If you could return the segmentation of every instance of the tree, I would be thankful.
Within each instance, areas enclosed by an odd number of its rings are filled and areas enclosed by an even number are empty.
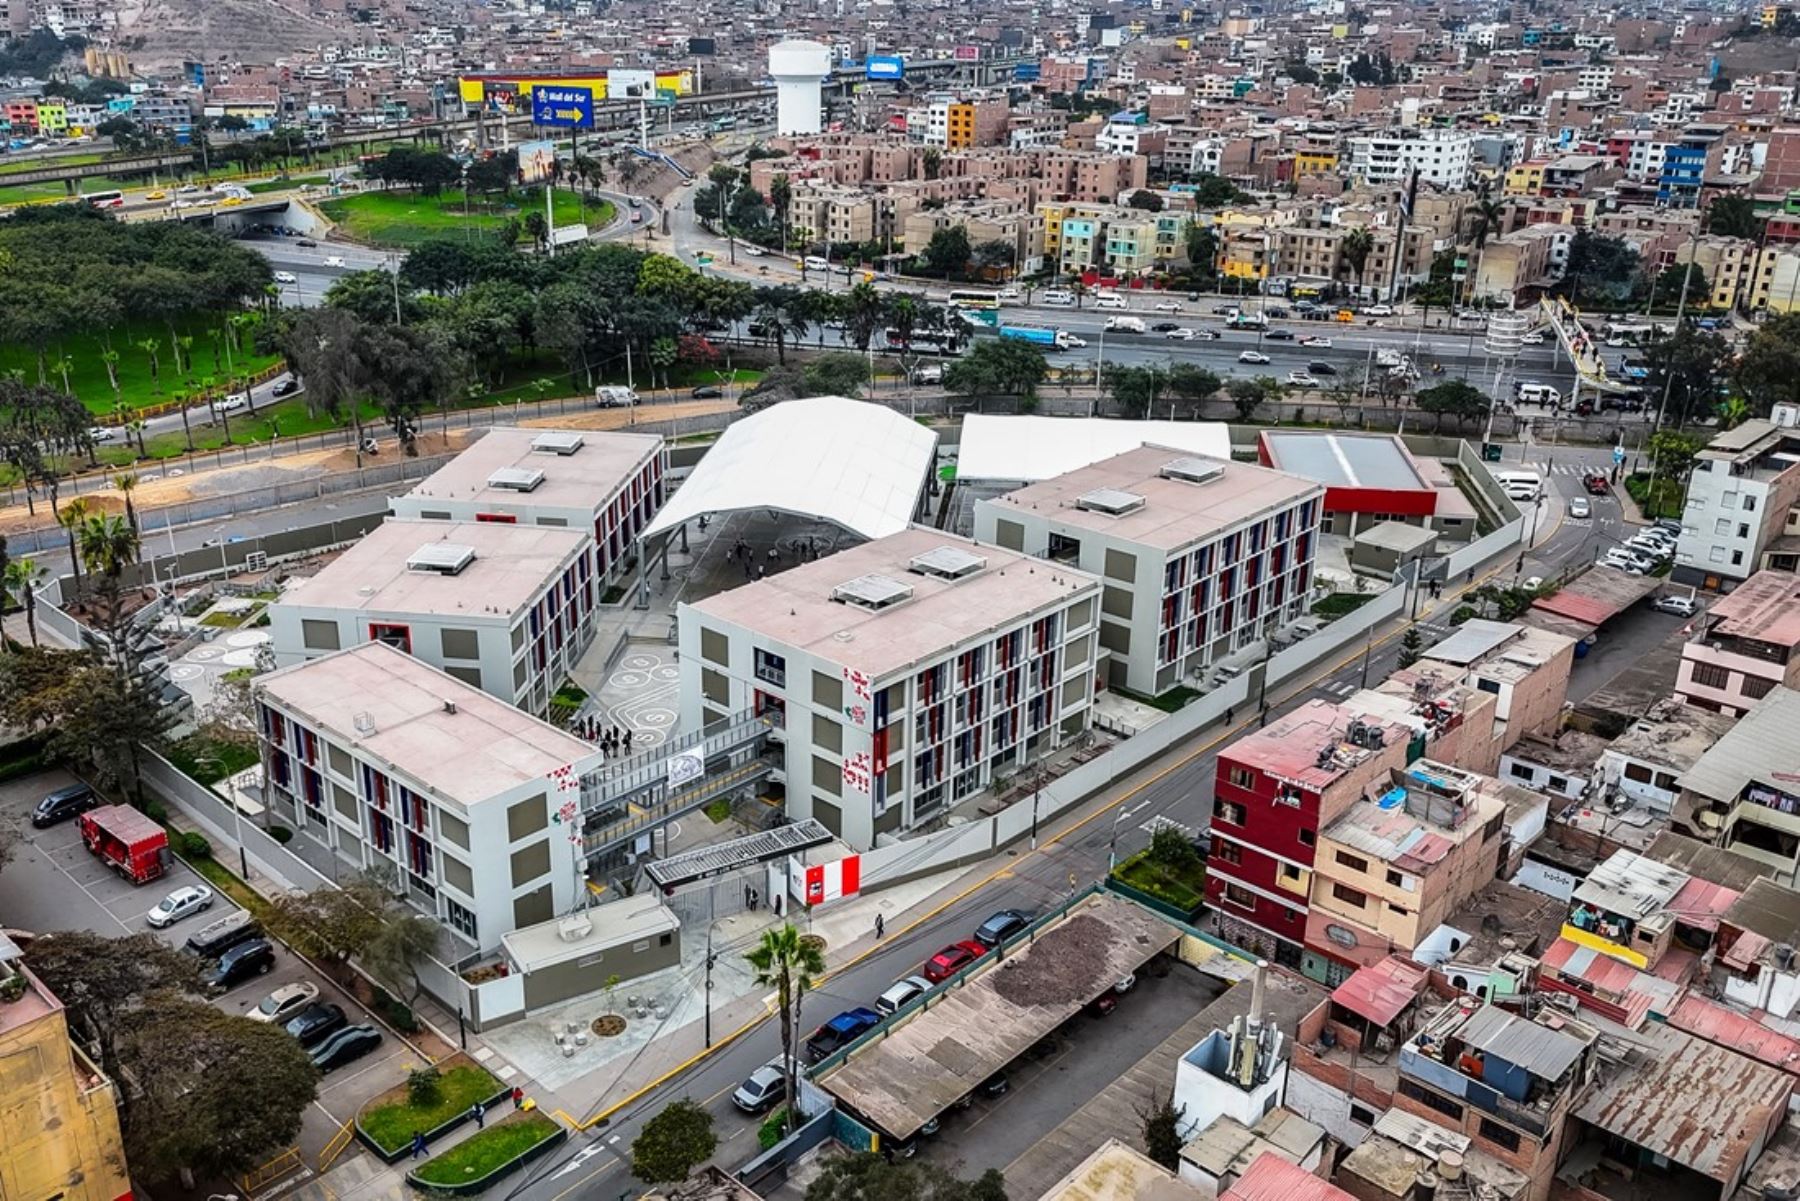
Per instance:
[[[34,938],[25,947],[25,964],[65,1006],[69,1028],[114,1080],[123,1080],[118,1047],[124,1014],[157,993],[200,993],[202,962],[146,932],[114,939],[83,931],[64,931]],[[129,1106],[132,1094],[126,1092],[125,1101]]]
[[[1292,60],[1284,64],[1282,71],[1295,83],[1305,85],[1317,84],[1320,79],[1319,73],[1303,61]]]
[[[1757,215],[1754,203],[1749,197],[1738,195],[1720,195],[1711,204],[1707,213],[1708,233],[1750,240],[1761,240],[1765,221]]]
[[[270,928],[308,955],[344,961],[363,952],[376,938],[391,903],[382,875],[371,871],[354,876],[340,887],[326,886],[307,892],[284,892],[271,900],[266,921]]]
[[[1161,212],[1165,206],[1163,198],[1155,192],[1145,189],[1136,189],[1127,199],[1127,206],[1133,209],[1150,212]]]
[[[790,286],[758,287],[754,294],[755,306],[751,315],[754,323],[759,324],[775,343],[779,364],[786,365],[785,350],[788,338],[803,339],[811,326],[800,306],[801,290]]]
[[[869,1151],[829,1159],[807,1187],[804,1201],[1008,1201],[1001,1172],[991,1167],[973,1182],[958,1179],[936,1164],[916,1159],[890,1162],[883,1156]]]
[[[1766,416],[1776,403],[1793,403],[1800,399],[1800,313],[1786,313],[1768,322],[1751,335],[1732,373],[1733,383],[1749,403],[1755,416]]]
[[[48,579],[48,572],[38,566],[28,556],[7,561],[0,585],[8,602],[17,603],[24,609],[30,641],[34,647],[38,645],[38,637],[36,627],[36,591]]]
[[[775,990],[782,1045],[782,1062],[785,1079],[785,1097],[792,1099],[798,1097],[798,1025],[801,1002],[817,978],[825,973],[825,961],[818,944],[804,939],[790,922],[764,931],[756,948],[746,954],[758,986]],[[794,1104],[787,1105],[786,1128],[790,1133],[794,1126]]]
[[[1679,426],[1706,415],[1717,397],[1731,350],[1721,335],[1684,324],[1670,336],[1655,339],[1644,347],[1642,355],[1648,374],[1647,393],[1654,398],[1668,397],[1667,411],[1662,415],[1668,423]],[[1762,331],[1757,331],[1746,348],[1745,361],[1753,375],[1759,372],[1761,350],[1756,342]],[[1789,369],[1800,370],[1800,357],[1795,357]],[[1777,370],[1783,356],[1774,356]]]
[[[1246,195],[1227,179],[1212,173],[1201,172],[1192,176],[1194,206],[1200,209],[1214,209],[1239,202]]]
[[[122,1126],[126,1151],[134,1173],[156,1182],[179,1176],[190,1189],[195,1175],[214,1178],[246,1172],[267,1161],[270,1154],[293,1143],[301,1128],[302,1115],[316,1097],[318,1074],[307,1053],[284,1029],[228,1014],[203,1001],[159,994],[120,1014],[119,1057],[133,1088]]]
[[[434,920],[401,903],[392,902],[382,912],[379,924],[360,951],[361,962],[373,977],[392,992],[403,997],[409,1008],[415,1006],[424,987],[416,968],[439,951],[440,930]]]
[[[1659,477],[1679,482],[1685,479],[1697,455],[1706,443],[1699,437],[1664,428],[1652,434],[1647,445],[1655,474]]]
[[[1750,412],[1748,403],[1741,397],[1732,396],[1722,401],[1715,408],[1721,427],[1728,430],[1735,428],[1749,418]]]
[[[845,335],[860,351],[867,351],[874,337],[886,324],[888,304],[884,296],[869,281],[861,281],[851,288],[847,295],[843,314]]]
[[[1455,416],[1460,430],[1468,420],[1486,416],[1491,406],[1489,399],[1480,389],[1462,380],[1449,380],[1417,392],[1413,401],[1420,410],[1434,415],[1437,429],[1441,427],[1444,416]]]
[[[1013,241],[1002,238],[990,240],[974,245],[971,250],[971,261],[983,271],[1003,271],[1009,269],[1016,263],[1017,247]]]
[[[712,1114],[694,1101],[683,1098],[669,1104],[646,1123],[631,1146],[631,1164],[633,1175],[648,1184],[674,1183],[686,1180],[693,1170],[712,1156],[717,1146]]]
[[[984,338],[974,343],[966,353],[945,368],[943,385],[947,391],[961,395],[988,395],[1017,397],[1024,400],[1034,400],[1049,367],[1043,353],[1036,345],[1012,338]]]
[[[947,278],[953,273],[962,271],[967,265],[971,256],[971,248],[966,228],[960,224],[940,228],[934,231],[923,253],[923,257],[930,269],[943,275]]]
[[[1203,281],[1215,280],[1218,273],[1218,259],[1221,246],[1218,236],[1212,227],[1189,221],[1184,230],[1185,249],[1190,264]]]
[[[323,304],[351,312],[366,324],[382,324],[395,320],[398,303],[400,319],[404,322],[416,321],[420,313],[417,304],[408,293],[397,293],[395,277],[380,268],[340,275],[326,291]]]
[[[1197,407],[1216,394],[1222,385],[1222,378],[1213,371],[1190,362],[1174,362],[1167,370],[1167,389],[1170,394],[1190,402]]]
[[[1175,1106],[1170,1094],[1152,1100],[1150,1108],[1140,1111],[1142,1131],[1147,1157],[1173,1172],[1180,1167],[1180,1153],[1184,1144],[1180,1128],[1186,1106]]]
[[[1482,249],[1489,237],[1499,229],[1503,219],[1503,210],[1502,205],[1483,192],[1471,210],[1473,244],[1478,251]]]
[[[1400,668],[1410,667],[1420,659],[1422,654],[1423,638],[1416,625],[1410,625],[1402,636],[1398,658]]]
[[[1256,411],[1262,404],[1280,395],[1282,388],[1278,381],[1266,376],[1253,378],[1236,377],[1226,384],[1226,391],[1237,410],[1240,422],[1249,422]]]
[[[804,386],[803,394],[810,396],[829,396],[860,397],[863,388],[870,380],[868,361],[863,355],[842,351],[833,351],[820,355],[805,365],[801,373]]]
[[[1355,274],[1358,286],[1362,286],[1364,272],[1374,244],[1373,236],[1368,228],[1359,226],[1348,231],[1340,242],[1339,251],[1342,260]]]
[[[1598,234],[1586,227],[1579,228],[1571,240],[1565,278],[1571,302],[1580,306],[1584,298],[1615,303],[1628,298],[1638,267],[1638,251],[1621,238]]]
[[[1149,366],[1108,366],[1103,372],[1101,383],[1126,417],[1139,418],[1152,413],[1158,394],[1166,387],[1167,379],[1165,372],[1158,368]]]

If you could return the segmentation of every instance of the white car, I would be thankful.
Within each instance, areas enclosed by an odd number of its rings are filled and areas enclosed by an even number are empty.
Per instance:
[[[1022,299],[1022,295],[1019,289],[1010,287],[1002,288],[997,294],[997,298],[1001,301],[1011,301],[1015,302]]]
[[[195,885],[179,888],[169,894],[146,915],[146,921],[153,928],[164,928],[211,907],[215,896],[207,885]]]
[[[1299,338],[1298,344],[1305,347],[1324,348],[1331,348],[1333,343],[1330,337],[1316,335]]]
[[[342,255],[329,255],[324,260],[324,265],[328,267],[342,268],[346,267],[346,262]]]
[[[1321,387],[1320,380],[1305,371],[1296,370],[1288,373],[1286,383],[1291,386],[1308,389],[1315,389]]]
[[[1265,365],[1273,362],[1269,356],[1256,350],[1243,350],[1236,359],[1241,363],[1260,365]]]
[[[1363,315],[1374,317],[1390,317],[1395,315],[1395,310],[1391,305],[1383,304],[1376,304],[1362,309]]]
[[[1154,310],[1160,312],[1180,313],[1184,311],[1183,307],[1179,302],[1171,301],[1160,301],[1153,306]]]
[[[1569,502],[1568,515],[1572,518],[1587,518],[1591,516],[1591,505],[1586,497],[1576,497]]]
[[[89,427],[88,436],[92,442],[98,444],[110,442],[119,435],[120,431],[112,427],[97,427]]]
[[[213,402],[212,408],[215,412],[226,413],[235,412],[246,409],[250,406],[250,399],[247,393],[235,393]]]
[[[1064,348],[1085,348],[1088,344],[1086,340],[1076,335],[1064,332],[1060,336],[1059,345]]]
[[[876,1011],[885,1017],[891,1015],[932,988],[932,984],[921,976],[914,975],[906,977],[896,982],[877,999],[875,1006]]]
[[[1529,345],[1540,345],[1544,343],[1546,339],[1543,331],[1541,329],[1530,331],[1521,336],[1521,343]]]
[[[758,258],[766,256],[768,252],[761,247],[753,244],[742,244],[738,247],[739,252],[749,257]]]
[[[245,1015],[252,1021],[266,1024],[283,1023],[314,1002],[319,997],[319,987],[307,980],[283,986],[273,991],[254,1008]]]
[[[1651,607],[1658,611],[1684,617],[1693,617],[1699,610],[1698,602],[1690,597],[1671,595],[1657,597]]]
[[[1534,575],[1523,580],[1522,587],[1524,590],[1534,592],[1541,588],[1545,582],[1543,577]]]
[[[1197,331],[1191,328],[1179,328],[1168,331],[1166,336],[1172,340],[1190,341],[1200,336]]]
[[[278,271],[273,274],[273,278],[278,284],[289,285],[297,284],[297,277],[294,273],[286,271]]]

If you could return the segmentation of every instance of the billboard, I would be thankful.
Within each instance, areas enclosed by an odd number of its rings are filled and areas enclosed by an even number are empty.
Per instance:
[[[952,58],[956,61],[978,61],[981,56],[980,46],[976,45],[963,45],[955,47]]]
[[[592,128],[594,122],[592,89],[582,87],[542,85],[533,89],[531,95],[533,124],[546,126]]]
[[[615,69],[608,72],[608,97],[613,99],[653,98],[657,84],[655,73],[645,70],[627,70]]]
[[[866,63],[866,77],[870,79],[903,79],[905,65],[902,57],[884,55],[882,56],[870,56]]]
[[[526,185],[548,181],[554,173],[555,161],[555,144],[551,140],[520,142],[517,148],[519,167],[518,183]]]

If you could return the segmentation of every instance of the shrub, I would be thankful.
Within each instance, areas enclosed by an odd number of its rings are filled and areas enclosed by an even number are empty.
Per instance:
[[[1476,611],[1472,606],[1464,604],[1457,607],[1452,613],[1449,619],[1451,625],[1458,626],[1476,616]]]
[[[178,847],[183,857],[191,859],[211,859],[212,851],[209,841],[202,835],[194,832],[183,832],[178,837]]]
[[[786,1106],[776,1108],[762,1124],[758,1132],[758,1141],[761,1149],[767,1151],[780,1142],[783,1136],[783,1129],[786,1118]]]
[[[166,807],[156,801],[148,801],[144,808],[145,815],[158,824],[166,825],[168,818]]]
[[[1179,870],[1199,866],[1198,851],[1188,837],[1179,830],[1165,826],[1153,831],[1149,851],[1149,858],[1162,865]]]
[[[417,1033],[420,1027],[414,1014],[407,1005],[388,994],[383,993],[375,998],[374,1008],[391,1026],[402,1033],[410,1034]]]
[[[278,844],[286,845],[293,838],[293,831],[285,826],[276,825],[269,828],[268,833]]]
[[[409,1103],[416,1108],[425,1109],[436,1105],[441,1098],[442,1092],[442,1076],[436,1067],[429,1065],[409,1072],[406,1082]]]

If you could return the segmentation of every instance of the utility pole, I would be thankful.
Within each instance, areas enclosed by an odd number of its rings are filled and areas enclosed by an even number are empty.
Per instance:
[[[714,986],[712,975],[716,960],[713,948],[713,927],[712,912],[714,904],[715,888],[710,886],[708,891],[709,909],[709,919],[707,931],[707,949],[705,962],[704,1003],[704,1044],[708,1050],[713,1045],[711,1019],[711,996]]]

